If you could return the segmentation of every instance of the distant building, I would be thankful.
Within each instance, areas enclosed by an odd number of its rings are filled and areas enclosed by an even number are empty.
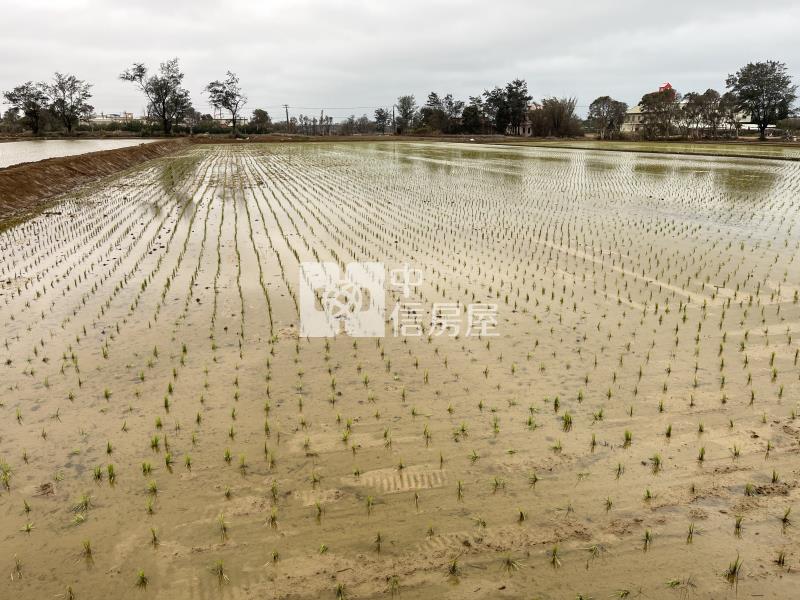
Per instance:
[[[541,108],[540,104],[533,102],[534,103],[529,103],[526,111],[524,120],[519,126],[515,127],[509,125],[507,132],[508,135],[525,136],[529,137],[533,135],[533,124],[530,118],[532,112]]]
[[[86,122],[91,125],[107,125],[116,123],[123,124],[132,122],[134,119],[133,113],[129,112],[123,112],[119,113],[101,113],[98,115],[94,115],[87,120]]]
[[[643,129],[643,125],[644,115],[640,104],[628,108],[622,124],[621,123],[620,130],[623,133],[635,133]]]
[[[631,107],[627,110],[626,115],[620,128],[621,133],[636,133],[640,131],[644,128],[645,115],[640,104]],[[672,91],[674,95],[674,89],[670,82],[666,82],[658,87],[658,92]]]
[[[217,127],[225,127],[230,128],[233,126],[232,119],[229,117],[226,118],[222,117],[213,117],[212,120]],[[241,124],[246,122],[246,119],[241,117],[237,117],[237,124],[241,125]]]
[[[643,132],[646,124],[646,113],[642,108],[640,103],[628,109],[620,129],[621,133],[634,134]],[[739,124],[739,130],[749,131],[758,129],[757,125],[753,123],[750,115],[740,112],[736,119]],[[678,99],[673,87],[669,82],[667,82],[658,87],[658,92],[671,91],[676,98],[675,102],[680,109],[686,102],[686,99]],[[693,130],[699,131],[711,129],[711,125],[705,122],[701,121],[693,125]],[[720,130],[728,126],[728,122],[720,122]],[[673,125],[677,128],[677,122]]]

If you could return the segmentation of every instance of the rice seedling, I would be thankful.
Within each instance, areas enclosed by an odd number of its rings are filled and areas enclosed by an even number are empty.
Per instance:
[[[632,441],[632,434],[629,430],[625,430],[624,435],[623,447],[627,448],[631,445]]]
[[[400,591],[399,576],[392,574],[387,579],[387,590],[392,598],[393,596],[399,595]]]
[[[458,556],[452,559],[451,559],[447,566],[447,574],[451,577],[459,577],[462,572],[459,562],[459,558]]]
[[[223,513],[220,513],[217,518],[217,523],[221,539],[224,543],[228,538],[229,533],[228,524],[225,520]]]
[[[515,572],[520,570],[522,563],[516,559],[513,558],[509,555],[505,555],[501,560],[501,567],[509,576]]]
[[[742,571],[742,563],[743,563],[738,554],[735,560],[729,564],[728,568],[725,570],[724,575],[725,578],[731,586],[737,585]]]
[[[643,538],[643,550],[646,552],[650,547],[652,545],[653,537],[652,533],[650,529],[646,529]]]
[[[572,429],[573,421],[572,415],[568,412],[565,412],[562,416],[562,429],[565,433]]]
[[[782,551],[779,551],[774,563],[781,567],[785,567],[786,565],[786,551],[784,550],[780,550]]]
[[[219,585],[230,582],[229,576],[228,576],[222,560],[217,560],[211,568],[211,572],[217,579]]]
[[[560,553],[558,545],[554,545],[551,549],[548,554],[550,563],[553,568],[559,568],[561,565]]]
[[[696,528],[694,523],[690,523],[687,533],[686,542],[688,544],[692,543],[694,539],[694,536],[696,532]]]
[[[652,466],[652,471],[654,475],[660,472],[662,467],[662,460],[660,454],[656,453],[651,457],[650,461]]]
[[[93,557],[93,552],[91,542],[90,540],[83,540],[82,545],[82,549],[81,554],[87,561],[91,561]]]
[[[137,572],[135,583],[136,586],[143,589],[146,588],[149,583],[149,578],[142,569]]]
[[[335,596],[336,600],[346,600],[347,598],[346,590],[344,584],[338,582],[335,589]]]
[[[73,504],[72,508],[73,512],[77,512],[84,513],[90,509],[92,505],[91,496],[87,493],[83,493],[77,501]]]
[[[791,512],[791,507],[787,507],[784,511],[784,512],[781,518],[781,522],[784,528],[785,528],[791,525],[792,523],[790,516]]]
[[[23,567],[21,561],[15,553],[14,558],[14,568],[12,572],[11,579],[12,583],[15,579],[17,580],[21,579],[23,574]]]
[[[278,524],[277,513],[277,509],[273,507],[270,514],[267,519],[267,523],[271,528],[276,529]]]

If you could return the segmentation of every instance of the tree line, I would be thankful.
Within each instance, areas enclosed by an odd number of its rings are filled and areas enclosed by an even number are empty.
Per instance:
[[[91,85],[73,75],[56,73],[52,82],[35,82],[29,81],[3,93],[3,97],[10,107],[3,116],[2,122],[7,125],[18,123],[30,129],[34,135],[39,134],[45,124],[52,124],[54,120],[62,124],[65,131],[70,134],[75,127],[92,116],[95,108],[88,102],[92,98]],[[184,74],[180,68],[178,59],[174,58],[160,64],[158,69],[151,72],[143,63],[135,63],[120,74],[119,78],[135,85],[146,99],[146,119],[160,124],[160,131],[168,135],[172,133],[175,126],[185,124],[190,128],[206,119],[213,120],[209,115],[200,115],[192,105],[189,91],[183,87]],[[234,133],[240,122],[241,112],[247,102],[247,98],[240,86],[238,77],[229,70],[224,78],[210,82],[204,89],[212,106],[229,114]]]
[[[577,99],[549,97],[534,102],[525,79],[516,78],[502,86],[496,86],[464,101],[449,93],[430,92],[424,104],[418,105],[414,95],[401,95],[390,109],[378,108],[371,117],[353,115],[337,123],[323,112],[318,116],[301,115],[274,122],[266,110],[256,108],[248,120],[242,115],[248,100],[235,73],[228,71],[223,78],[208,82],[203,91],[212,107],[228,114],[229,129],[208,114],[201,114],[193,107],[189,92],[183,85],[184,75],[176,57],[151,70],[143,63],[135,63],[119,75],[120,79],[134,85],[144,96],[146,103],[146,121],[168,135],[176,131],[194,133],[199,131],[261,133],[282,132],[315,135],[385,133],[427,135],[431,134],[520,135],[539,137],[581,136],[587,127],[604,140],[621,136],[629,106],[607,95],[596,98],[589,107],[585,123],[576,115]],[[645,94],[634,117],[642,136],[648,138],[716,136],[725,133],[738,134],[743,119],[756,124],[763,139],[768,126],[782,121],[796,127],[797,119],[789,120],[797,90],[783,62],[767,61],[750,63],[726,78],[727,91],[722,94],[712,89],[682,95],[671,88]],[[56,72],[51,82],[25,82],[2,94],[9,106],[0,123],[4,127],[25,126],[37,135],[43,130],[60,128],[69,133],[93,115],[91,84],[72,75]],[[130,130],[142,130],[142,123],[130,123]]]
[[[36,136],[46,122],[55,120],[69,132],[83,119],[91,115],[94,109],[88,102],[91,97],[91,85],[73,75],[67,75],[56,72],[51,82],[35,82],[29,81],[19,85],[10,90],[3,92],[3,97],[11,107],[4,118],[13,121],[20,112],[26,124]]]
[[[424,105],[418,106],[414,95],[399,96],[393,108],[395,112],[393,120],[385,109],[376,109],[375,122],[379,132],[387,131],[392,126],[395,134],[512,134],[538,136],[568,136],[581,134],[581,123],[575,112],[577,101],[573,98],[546,98],[534,103],[525,80],[517,78],[502,86],[484,90],[481,94],[469,97],[467,102],[456,99],[449,93],[442,95],[436,92],[430,92]]]

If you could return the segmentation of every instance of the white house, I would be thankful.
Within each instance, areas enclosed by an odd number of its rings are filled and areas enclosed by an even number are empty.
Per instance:
[[[638,104],[629,108],[620,129],[621,133],[636,134],[644,130],[646,115],[640,104]],[[747,131],[758,130],[758,126],[753,123],[750,115],[740,111],[736,116],[736,121],[738,125],[738,129]],[[698,131],[709,130],[714,126],[701,120],[699,122],[691,124],[692,130]],[[724,120],[718,124],[718,130],[723,130],[731,127],[731,122]],[[661,85],[658,91],[661,92],[668,90],[673,90],[671,84],[667,82]],[[676,100],[677,108],[680,108],[687,102],[686,99]],[[678,129],[680,120],[678,117],[673,125]],[[774,128],[773,124],[769,127]]]

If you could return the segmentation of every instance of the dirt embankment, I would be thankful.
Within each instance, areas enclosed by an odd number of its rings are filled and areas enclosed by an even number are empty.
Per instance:
[[[30,215],[45,206],[46,200],[67,192],[76,187],[134,166],[146,161],[176,152],[188,143],[184,138],[150,143],[135,146],[71,156],[54,158],[30,163],[25,163],[0,169],[0,229]]]

